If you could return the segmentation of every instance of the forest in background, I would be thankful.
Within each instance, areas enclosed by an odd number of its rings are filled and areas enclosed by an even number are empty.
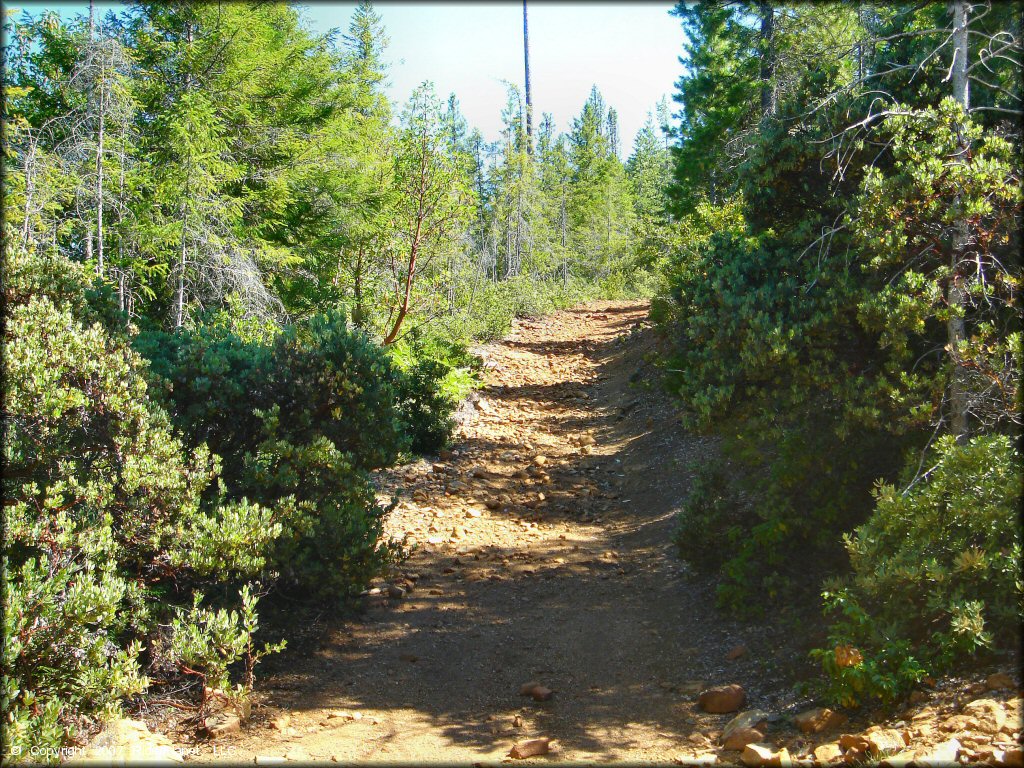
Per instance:
[[[504,334],[511,319],[598,297],[651,294],[667,383],[685,410],[684,428],[721,436],[722,460],[701,466],[679,516],[676,542],[684,561],[717,577],[722,608],[749,615],[789,601],[824,601],[833,633],[820,651],[825,697],[849,705],[895,701],[923,678],[1013,649],[1024,604],[1017,511],[1020,495],[1021,4],[954,2],[948,5],[707,3],[677,7],[685,38],[675,117],[662,105],[623,162],[615,112],[595,89],[564,134],[542,113],[534,130],[520,90],[510,84],[501,140],[489,144],[426,82],[395,115],[385,95],[384,32],[371,4],[360,5],[345,35],[314,35],[291,6],[269,3],[135,3],[105,18],[8,17],[4,64],[4,568],[3,751],[66,744],[143,691],[166,688],[204,708],[210,691],[245,700],[260,657],[279,648],[258,643],[257,601],[269,590],[343,606],[403,551],[384,536],[371,473],[445,445],[455,404],[477,383],[470,343]]]

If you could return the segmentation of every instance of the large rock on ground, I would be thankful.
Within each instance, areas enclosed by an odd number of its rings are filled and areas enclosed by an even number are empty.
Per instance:
[[[1003,705],[991,699],[980,699],[967,703],[963,708],[963,714],[969,718],[967,724],[970,729],[990,734],[998,733],[1006,722],[1006,715]]]
[[[746,745],[739,761],[749,768],[758,768],[762,766],[774,766],[791,765],[791,758],[786,747],[776,752],[770,745],[762,743],[756,743]]]
[[[767,724],[768,713],[760,710],[749,710],[734,717],[723,729],[720,739],[721,743],[728,749],[741,749],[748,743],[761,741]]]
[[[848,719],[843,715],[827,708],[817,708],[800,713],[794,717],[794,723],[803,733],[808,734],[820,733],[831,728],[836,728],[845,723]]]
[[[883,757],[896,754],[903,751],[906,745],[901,733],[892,729],[880,729],[866,734],[868,745],[868,751],[871,756],[875,758]]]
[[[722,745],[725,750],[740,751],[744,749],[748,744],[761,742],[765,736],[762,731],[754,728],[743,728],[735,729],[727,736],[723,735],[721,739]]]
[[[733,712],[739,709],[746,702],[746,695],[744,690],[738,683],[710,688],[701,693],[698,699],[698,706],[706,712],[720,714]]]

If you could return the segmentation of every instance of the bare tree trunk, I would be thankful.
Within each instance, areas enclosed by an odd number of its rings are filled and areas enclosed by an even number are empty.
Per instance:
[[[533,150],[532,141],[533,128],[532,124],[533,110],[530,71],[528,26],[527,7],[527,0],[523,0],[523,27],[524,49],[525,84],[526,112],[526,145],[528,154],[532,154]]]
[[[354,309],[352,315],[353,324],[360,329],[365,328],[365,317],[363,305],[363,263],[365,252],[365,247],[361,246],[359,249],[358,255],[353,276]]]
[[[774,26],[774,9],[771,3],[763,0],[759,4],[761,15],[761,24],[760,31],[762,48],[760,62],[760,69],[761,91],[760,96],[762,117],[769,117],[774,115],[776,110],[774,81],[775,69]]]
[[[103,164],[105,121],[105,76],[101,55],[99,118],[96,160],[96,211],[97,233],[97,275],[102,277],[104,273],[104,245],[103,222],[103,190],[104,178],[103,173],[104,169]]]
[[[180,254],[178,286],[176,304],[176,318],[175,327],[182,328],[184,320],[185,288],[187,261],[187,236],[188,216],[187,207],[183,202],[181,211],[182,221],[182,232],[180,244]]]
[[[960,267],[970,243],[969,223],[965,220],[956,222],[954,231],[950,279],[947,294],[949,317],[947,323],[947,340],[954,367],[950,388],[950,428],[957,442],[965,442],[969,436],[968,415],[969,406],[964,367],[959,358],[959,348],[967,338],[963,314],[967,298]],[[966,0],[955,0],[951,3],[954,20],[952,79],[953,95],[966,114],[970,109],[968,71],[968,25],[969,7]],[[962,138],[961,158],[967,151],[966,139]],[[959,135],[964,138],[965,132],[960,130]]]
[[[412,287],[415,276],[423,226],[427,214],[425,197],[427,193],[427,167],[428,159],[425,147],[420,162],[420,177],[418,191],[419,199],[414,229],[410,245],[409,258],[405,279],[403,300],[397,316],[391,330],[383,341],[384,346],[394,342],[409,311]]]

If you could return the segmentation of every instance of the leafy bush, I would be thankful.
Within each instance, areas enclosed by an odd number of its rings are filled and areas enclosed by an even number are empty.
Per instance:
[[[790,596],[794,589],[807,583],[807,562],[835,562],[841,555],[840,534],[863,520],[870,506],[872,482],[892,464],[900,443],[887,436],[866,431],[844,445],[833,446],[834,434],[825,418],[816,428],[773,430],[764,425],[759,432],[749,422],[741,433],[722,443],[724,458],[713,464],[702,465],[678,515],[674,539],[681,557],[697,568],[721,576],[717,591],[720,605],[742,612],[760,609],[768,602]]]
[[[7,760],[19,749],[26,758],[33,746],[60,747],[86,719],[115,710],[122,698],[147,687],[138,661],[143,642],[166,617],[166,606],[182,593],[189,596],[194,586],[213,581],[226,582],[258,574],[265,566],[264,553],[281,530],[267,509],[244,500],[226,502],[215,492],[207,502],[202,497],[218,470],[218,461],[202,446],[188,452],[172,433],[167,415],[150,401],[141,358],[98,323],[86,325],[66,307],[87,308],[82,286],[88,282],[83,271],[66,262],[13,253],[10,262],[37,285],[36,291],[6,293],[4,424],[3,526],[4,637],[2,705],[7,717],[1,746]],[[156,660],[150,648],[151,662],[177,666],[173,654]],[[50,298],[61,295],[63,308]]]
[[[445,367],[429,360],[414,362],[406,373],[393,364],[385,350],[360,331],[350,329],[340,313],[316,316],[272,333],[240,336],[227,326],[206,326],[196,331],[173,334],[158,331],[141,334],[135,345],[153,358],[153,369],[164,381],[165,396],[191,444],[209,440],[224,459],[224,478],[231,498],[249,498],[272,509],[284,532],[268,554],[277,571],[290,583],[300,585],[305,595],[343,601],[364,587],[367,580],[400,554],[395,546],[381,541],[386,508],[379,506],[367,471],[392,464],[407,450],[426,451],[442,446],[450,434],[452,405],[442,393],[441,380]]]
[[[853,662],[844,664],[833,650],[821,650],[817,654],[830,678],[830,695],[843,703],[858,703],[872,699],[892,700],[925,674],[947,670],[958,664],[1015,643],[1024,611],[1024,583],[1020,572],[1021,534],[1018,518],[1021,495],[1022,458],[1007,435],[987,435],[961,445],[949,437],[941,438],[932,456],[934,467],[901,493],[887,484],[877,488],[875,514],[845,540],[853,570],[851,577],[831,584],[824,594],[827,609],[838,615],[832,628],[831,645],[856,649]]]
[[[264,422],[265,438],[245,456],[240,485],[248,493],[272,506],[283,531],[268,555],[286,581],[301,586],[305,596],[342,602],[359,592],[371,578],[401,554],[396,545],[383,541],[383,519],[391,509],[379,506],[367,471],[355,464],[350,453],[341,451],[323,435],[304,443],[294,443],[281,434],[279,409],[275,406],[269,413],[257,412]]]

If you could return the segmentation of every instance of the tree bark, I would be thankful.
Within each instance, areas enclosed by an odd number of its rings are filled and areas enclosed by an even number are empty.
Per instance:
[[[525,86],[526,112],[526,147],[529,154],[533,152],[532,138],[533,132],[532,120],[533,114],[533,108],[530,73],[527,0],[523,0],[523,26],[524,48]]]
[[[101,52],[100,86],[96,164],[96,211],[97,233],[97,275],[102,277],[104,273],[104,264],[103,199],[104,172],[103,162],[105,130],[105,75]]]
[[[776,110],[774,81],[775,71],[774,26],[774,9],[771,3],[762,1],[759,5],[761,16],[760,34],[761,38],[760,73],[761,89],[760,97],[762,117],[774,116]]]
[[[953,371],[950,386],[950,429],[956,440],[962,444],[969,438],[968,410],[969,406],[964,366],[959,358],[959,348],[966,339],[966,329],[963,315],[967,300],[960,268],[970,244],[969,224],[965,219],[955,223],[951,261],[951,271],[947,295],[949,317],[947,323],[947,337],[948,349],[953,361]],[[967,114],[970,108],[968,70],[968,37],[969,7],[966,0],[952,0],[953,24],[953,61],[951,71],[954,97]],[[966,138],[962,139],[960,163],[969,149]],[[965,132],[960,130],[959,135],[965,137]]]

